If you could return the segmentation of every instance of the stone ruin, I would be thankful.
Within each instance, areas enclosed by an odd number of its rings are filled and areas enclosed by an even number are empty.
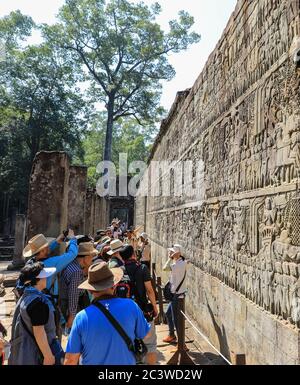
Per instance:
[[[27,239],[41,232],[48,237],[57,237],[61,232],[69,227],[73,228],[76,234],[95,234],[96,230],[107,225],[108,211],[108,206],[106,200],[98,196],[94,190],[87,189],[87,168],[83,166],[77,166],[71,165],[68,155],[63,152],[49,152],[43,151],[36,154],[31,172],[27,221]]]
[[[15,238],[15,243],[13,261],[8,269],[15,270],[22,266],[24,262],[22,255],[25,241],[37,234],[42,233],[47,237],[56,237],[64,230],[70,227],[78,234],[95,236],[97,229],[105,229],[115,215],[120,215],[119,219],[127,222],[129,227],[133,224],[134,208],[134,199],[130,196],[123,197],[118,195],[118,177],[117,181],[117,196],[101,197],[96,193],[96,189],[87,188],[87,167],[83,166],[71,165],[69,157],[65,152],[42,151],[36,154],[33,164],[30,178],[28,208],[27,215],[16,215]]]
[[[202,72],[192,88],[178,94],[167,119],[163,121],[149,161],[167,161],[190,160],[203,162],[203,180],[204,198],[198,201],[190,197],[182,196],[137,198],[136,203],[135,225],[145,223],[152,243],[152,254],[159,272],[167,257],[166,248],[174,243],[181,243],[189,260],[188,281],[187,312],[215,345],[229,358],[241,353],[245,355],[247,364],[300,364],[299,328],[300,324],[300,91],[300,72],[295,63],[295,47],[299,49],[300,23],[300,2],[295,0],[240,0],[221,38]],[[164,174],[158,181],[150,181],[159,185]],[[172,175],[171,168],[166,174]]]

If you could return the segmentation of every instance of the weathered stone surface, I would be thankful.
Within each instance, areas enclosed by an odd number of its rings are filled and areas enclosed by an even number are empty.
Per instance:
[[[60,232],[67,228],[68,191],[69,173],[69,159],[66,153],[62,152],[43,152],[38,153],[35,158],[33,165],[30,181],[28,216],[28,223],[27,234],[29,239],[35,235],[41,233],[49,237],[57,237]]]
[[[72,226],[76,234],[83,234],[85,226],[84,219],[85,221],[85,207],[87,188],[87,167],[81,166],[71,166],[69,170],[69,179],[68,202],[68,221],[69,226]]]
[[[108,211],[106,199],[98,196],[95,190],[87,190],[87,171],[86,167],[78,166],[72,166],[66,153],[62,152],[46,152],[44,151],[37,154],[35,158],[30,181],[27,239],[41,232],[46,236],[51,237],[56,237],[64,230],[70,227],[74,230],[76,234],[87,234],[94,235],[97,229],[107,225],[108,217]]]
[[[297,186],[300,181],[300,73],[293,60],[293,45],[300,35],[300,15],[299,2],[292,0],[240,0],[216,48],[209,58],[207,64],[192,88],[178,94],[168,117],[162,124],[160,132],[152,150],[151,161],[191,161],[203,163],[202,197],[180,196],[136,198],[136,225],[145,223],[152,242],[152,254],[156,261],[158,269],[166,258],[166,247],[176,242],[182,244],[191,263],[188,278],[189,291],[187,309],[197,321],[202,330],[230,357],[231,352],[246,353],[246,363],[299,363],[299,341],[300,301],[300,196]],[[160,190],[161,181],[174,173],[169,167],[160,179],[150,178],[152,188]],[[190,185],[196,181],[193,175]]]
[[[13,270],[13,269],[17,269],[23,266],[25,262],[24,259],[23,254],[23,250],[25,245],[26,227],[26,216],[21,214],[17,214],[16,216],[15,235],[15,239],[14,252],[12,264],[8,266],[8,269]]]

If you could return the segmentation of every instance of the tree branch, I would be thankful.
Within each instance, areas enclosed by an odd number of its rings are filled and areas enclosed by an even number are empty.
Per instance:
[[[95,71],[94,66],[94,64],[92,69],[91,65],[88,62],[84,54],[76,42],[76,47],[70,46],[63,46],[64,49],[74,50],[79,54],[89,71],[94,77],[101,86],[108,97],[110,95],[104,83],[99,77]]]

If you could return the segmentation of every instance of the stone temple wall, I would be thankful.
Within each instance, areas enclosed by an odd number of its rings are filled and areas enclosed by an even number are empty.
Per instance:
[[[183,244],[189,262],[188,279],[187,311],[216,346],[229,357],[233,354],[245,354],[247,364],[300,364],[299,324],[300,313],[300,181],[300,73],[294,62],[291,49],[300,35],[300,2],[296,0],[240,0],[216,48],[210,56],[205,67],[192,88],[178,94],[167,119],[162,122],[161,129],[152,150],[151,161],[177,161],[191,160],[203,163],[203,199],[183,196],[136,198],[136,225],[144,223],[152,243],[152,254],[159,271],[167,256],[167,246],[177,242]],[[175,175],[170,168],[156,180],[151,179],[151,188],[155,184],[159,187],[165,177]]]
[[[96,230],[102,227],[106,228],[108,219],[108,208],[107,201],[103,198],[99,197],[94,190],[87,190],[87,168],[82,166],[72,166],[67,154],[63,152],[49,152],[43,151],[36,154],[34,161],[30,179],[30,187],[27,218],[27,240],[35,235],[41,233],[48,237],[57,237],[61,232],[69,227],[73,228],[76,234],[88,234],[95,235]]]

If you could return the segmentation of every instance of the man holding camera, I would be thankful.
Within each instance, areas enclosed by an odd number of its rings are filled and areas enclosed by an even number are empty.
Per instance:
[[[56,267],[56,273],[54,276],[47,279],[47,290],[53,299],[57,302],[58,296],[58,285],[57,274],[67,267],[67,265],[73,261],[77,257],[78,251],[77,239],[76,238],[73,230],[69,229],[68,231],[60,235],[56,240],[49,242],[43,234],[39,234],[29,240],[28,244],[23,251],[24,258],[31,257],[25,265],[37,262],[43,262],[45,267]],[[62,255],[50,257],[50,253],[54,251],[66,238],[69,240],[69,245],[67,251]]]

